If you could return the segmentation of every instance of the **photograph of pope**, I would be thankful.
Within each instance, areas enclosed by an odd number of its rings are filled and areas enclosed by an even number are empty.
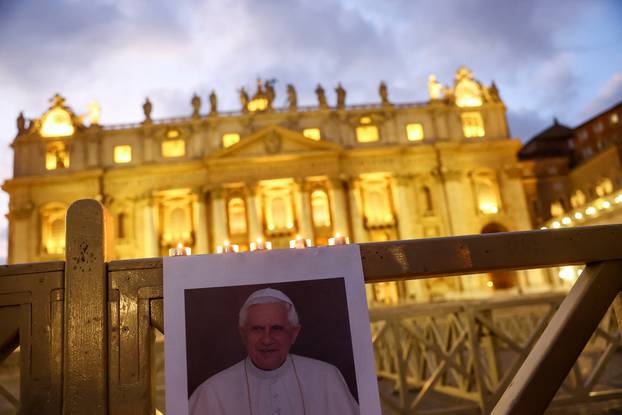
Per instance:
[[[189,400],[189,415],[265,415],[269,414],[290,415],[359,415],[358,405],[338,368],[330,363],[293,354],[289,352],[302,329],[295,306],[289,297],[281,291],[271,288],[264,288],[254,292],[246,299],[239,312],[238,324],[242,342],[248,356],[236,364],[208,378],[195,389]]]

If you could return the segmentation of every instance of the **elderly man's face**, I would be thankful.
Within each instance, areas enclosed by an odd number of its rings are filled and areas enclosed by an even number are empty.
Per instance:
[[[254,304],[248,308],[246,324],[240,328],[242,338],[248,354],[256,366],[265,370],[272,370],[281,366],[285,360],[300,330],[300,326],[295,326],[290,323],[287,317],[287,310],[285,304],[281,303]]]

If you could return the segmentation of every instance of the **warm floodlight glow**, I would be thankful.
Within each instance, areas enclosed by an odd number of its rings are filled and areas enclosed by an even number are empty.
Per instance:
[[[179,130],[175,129],[172,129],[168,131],[167,132],[166,134],[167,138],[176,138],[180,136],[180,134]]]
[[[569,217],[564,217],[562,220],[562,224],[567,225],[571,224],[572,222],[571,218]]]
[[[565,266],[560,268],[559,275],[560,279],[568,281],[572,281],[576,278],[577,274],[577,272],[573,266]]]
[[[419,141],[423,140],[424,136],[424,134],[422,124],[418,123],[411,123],[413,124],[408,124],[406,127],[407,135],[407,139],[410,141]]]
[[[60,107],[57,107],[50,110],[43,116],[40,131],[40,135],[44,137],[56,137],[73,135],[74,131],[75,131],[71,117],[68,111]]]
[[[269,103],[268,99],[264,98],[256,98],[252,100],[247,104],[247,109],[252,112],[259,111],[263,111],[267,109]]]
[[[52,142],[47,145],[45,159],[45,164],[46,170],[52,170],[68,168],[69,166],[69,155],[66,148],[65,144],[61,142]]]
[[[591,206],[587,208],[585,212],[587,215],[591,216],[596,214],[596,208],[592,206]]]
[[[579,220],[583,219],[584,216],[583,215],[581,212],[576,212],[574,215],[575,219]]]
[[[129,163],[132,159],[132,147],[129,145],[118,145],[114,147],[114,162],[118,164]]]
[[[227,133],[222,136],[222,141],[224,149],[225,148],[232,146],[236,144],[240,141],[240,135],[237,133]]]
[[[498,207],[496,203],[489,201],[481,201],[479,204],[479,208],[482,213],[487,214],[494,214],[498,213]]]
[[[604,201],[603,203],[602,201],[601,208],[606,209],[610,208],[611,206],[610,202],[608,201]]]
[[[555,229],[560,228],[561,224],[559,223],[561,222],[555,221],[552,223],[552,227]]]
[[[307,129],[303,129],[303,136],[310,139],[315,140],[317,141],[321,139],[321,135],[320,130],[319,128],[305,128]]]

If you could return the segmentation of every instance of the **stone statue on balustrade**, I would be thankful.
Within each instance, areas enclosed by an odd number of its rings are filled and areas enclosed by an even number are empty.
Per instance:
[[[337,108],[340,109],[344,109],[345,107],[346,91],[340,83],[338,83],[338,85],[335,89],[335,90],[337,97]]]
[[[293,85],[288,83],[287,88],[287,102],[289,111],[296,111],[297,109],[297,93]]]
[[[249,98],[248,94],[244,87],[241,87],[239,91],[240,103],[242,107],[242,112],[248,112],[248,108]]]
[[[150,122],[152,120],[151,117],[152,109],[152,104],[148,97],[147,97],[142,107],[143,107],[143,110],[146,122]]]
[[[20,112],[16,120],[18,135],[20,135],[26,132],[26,120],[23,114],[23,112]]]
[[[315,92],[317,96],[318,102],[320,109],[326,109],[328,108],[328,104],[326,98],[325,91],[321,85],[319,83],[315,91]]]
[[[193,109],[192,116],[194,118],[200,118],[201,99],[195,92],[191,100],[191,104]]]
[[[388,89],[386,83],[382,81],[379,86],[378,92],[381,99],[381,102],[383,106],[387,106],[391,105],[391,104],[388,98]]]
[[[209,96],[210,106],[210,115],[216,115],[218,112],[217,96],[214,90],[212,90]]]

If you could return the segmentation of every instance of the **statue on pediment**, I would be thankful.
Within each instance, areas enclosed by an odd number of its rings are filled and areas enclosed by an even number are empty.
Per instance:
[[[217,96],[214,90],[212,90],[209,96],[210,106],[210,115],[215,115],[218,113],[217,104]]]
[[[379,90],[378,90],[382,105],[386,106],[390,105],[390,102],[388,98],[388,89],[386,83],[382,81],[379,86]]]
[[[267,109],[272,109],[272,104],[275,98],[275,96],[274,83],[277,82],[273,79],[274,80],[266,80],[264,84],[266,98],[267,100]]]
[[[340,83],[338,83],[338,85],[335,89],[335,90],[337,97],[337,108],[340,109],[344,109],[345,107],[346,91]]]
[[[193,118],[200,118],[201,99],[195,92],[191,100],[191,105],[193,110],[192,115]]]
[[[26,120],[23,114],[23,112],[20,112],[16,120],[18,135],[20,135],[26,132],[27,131],[26,126]]]
[[[326,99],[325,90],[319,83],[315,91],[318,100],[318,104],[321,110],[322,109],[326,109],[328,108],[328,104]]]
[[[287,97],[288,109],[291,111],[296,111],[297,109],[297,93],[293,85],[288,83],[287,88]]]
[[[152,104],[148,97],[145,100],[145,101],[142,106],[145,118],[145,121],[151,121],[152,105]]]
[[[436,75],[432,74],[428,76],[428,92],[431,100],[439,100],[443,98],[444,93],[445,89],[443,85],[437,81]]]
[[[248,110],[249,97],[244,87],[241,87],[239,91],[240,105],[241,103],[242,108],[242,112],[247,112]]]

